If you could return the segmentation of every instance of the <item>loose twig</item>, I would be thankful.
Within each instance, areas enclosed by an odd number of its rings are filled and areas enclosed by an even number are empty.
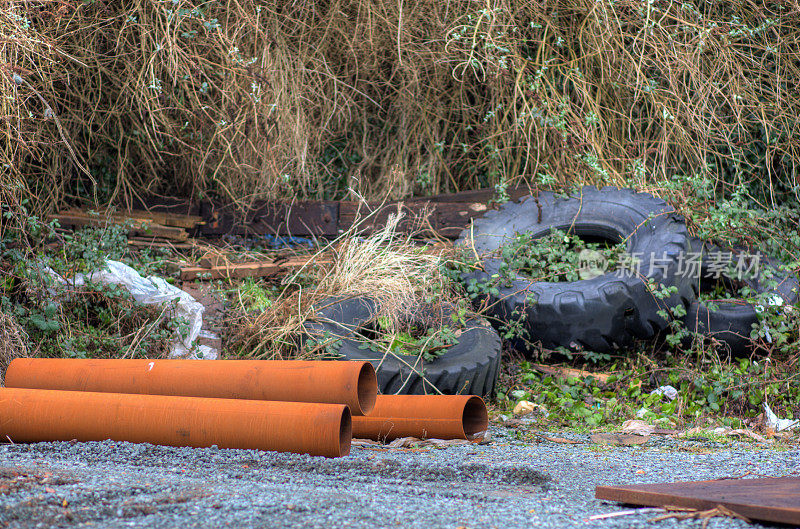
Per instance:
[[[739,519],[751,524],[751,520],[733,511],[722,505],[717,505],[717,507],[708,510],[700,511],[674,507],[665,507],[666,510],[675,511],[682,511],[680,512],[673,512],[653,518],[648,521],[653,522],[669,519],[685,520],[690,519],[703,519],[702,529],[706,529],[709,523],[711,518],[718,517],[723,517]]]

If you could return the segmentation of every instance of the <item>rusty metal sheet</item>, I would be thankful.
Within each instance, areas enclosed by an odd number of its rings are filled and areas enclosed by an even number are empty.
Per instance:
[[[629,504],[648,506],[671,506],[704,510],[712,509],[721,505],[734,512],[750,519],[796,525],[800,525],[800,477],[782,477],[778,478],[744,479],[728,479],[704,481],[615,486],[597,486],[595,495],[597,499],[609,500]]]

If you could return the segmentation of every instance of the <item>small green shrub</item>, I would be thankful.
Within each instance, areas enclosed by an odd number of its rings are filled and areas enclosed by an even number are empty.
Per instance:
[[[88,284],[78,290],[63,289],[43,302],[38,302],[21,292],[12,292],[0,297],[0,308],[15,318],[30,339],[31,354],[41,357],[80,358],[156,358],[165,356],[173,339],[186,333],[186,323],[172,317],[172,306],[143,305],[136,302],[127,291],[118,286]]]
[[[763,412],[763,406],[766,401],[779,416],[790,419],[800,417],[800,376],[789,362],[743,359],[710,364],[692,354],[659,356],[657,363],[652,360],[652,352],[634,357],[603,362],[596,367],[606,376],[562,378],[540,372],[530,363],[522,362],[514,376],[506,374],[501,378],[501,388],[497,397],[502,410],[511,410],[519,399],[539,404],[545,412],[536,424],[545,426],[592,427],[617,426],[624,421],[636,417],[670,428],[687,426],[712,417],[732,427],[738,427]],[[678,390],[678,397],[673,401],[652,391],[667,384]]]
[[[548,235],[535,239],[527,234],[517,235],[509,244],[503,245],[500,254],[502,261],[500,279],[506,282],[520,274],[534,281],[559,282],[572,282],[587,278],[585,274],[595,272],[586,268],[583,260],[587,254],[604,264],[603,272],[616,270],[624,263],[625,243],[614,244],[609,242],[586,242],[581,236],[554,229]]]
[[[411,322],[399,326],[389,318],[379,317],[371,332],[360,332],[363,342],[359,345],[359,349],[368,349],[378,354],[387,354],[399,356],[409,356],[418,357],[427,362],[433,361],[444,353],[450,347],[458,343],[460,332],[456,326],[459,322],[463,324],[463,314],[460,319],[457,314],[453,314],[453,326],[446,322],[442,325],[427,327]]]
[[[45,222],[34,216],[23,214],[22,229],[5,231],[0,242],[0,310],[14,318],[27,337],[30,354],[36,356],[78,358],[161,357],[166,355],[174,339],[186,334],[186,322],[173,317],[175,307],[139,304],[122,286],[87,283],[79,288],[69,282],[77,274],[101,270],[108,259],[120,260],[145,273],[158,272],[166,263],[166,254],[162,251],[131,252],[128,247],[125,226],[85,227],[69,233],[58,230],[58,222]]]

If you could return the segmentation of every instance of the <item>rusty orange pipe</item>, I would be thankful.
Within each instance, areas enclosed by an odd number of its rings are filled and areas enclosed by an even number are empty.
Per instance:
[[[342,404],[348,405],[355,416],[369,413],[374,406],[377,393],[377,381],[374,369],[369,362],[327,361],[175,360],[120,359],[63,359],[17,358],[10,363],[5,376],[5,387],[113,393],[164,395],[275,401],[285,401]]]
[[[488,413],[484,402],[480,397],[465,395],[438,395],[434,396],[416,395],[379,395],[371,415],[364,417],[353,417],[353,437],[383,441],[404,437],[448,439],[474,439],[488,428]]]
[[[340,404],[321,404],[128,394],[0,388],[0,439],[18,442],[67,441],[99,441],[107,439],[137,443],[144,442],[172,446],[236,448],[302,453],[330,457],[349,455],[351,438],[351,416],[347,406]]]

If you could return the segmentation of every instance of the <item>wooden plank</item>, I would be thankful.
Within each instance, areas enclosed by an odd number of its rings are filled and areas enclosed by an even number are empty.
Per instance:
[[[202,235],[247,234],[265,234],[287,236],[334,236],[338,234],[339,202],[314,202],[274,203],[258,202],[252,210],[245,212],[239,212],[230,207],[223,207],[210,203],[204,203],[201,208],[204,225],[199,228]]]
[[[339,225],[342,230],[350,229],[359,219],[363,219],[368,215],[373,214],[370,218],[363,220],[360,225],[360,233],[370,233],[385,226],[390,214],[395,214],[400,210],[405,216],[397,227],[399,231],[404,232],[415,228],[422,229],[421,234],[429,236],[437,236],[454,239],[468,226],[471,219],[487,212],[489,208],[486,204],[478,203],[455,202],[451,203],[438,203],[417,201],[392,203],[381,206],[341,202],[340,207]]]
[[[671,506],[701,510],[709,510],[721,505],[740,515],[750,519],[796,525],[800,525],[800,477],[781,477],[780,478],[738,479],[617,486],[597,486],[595,494],[596,499],[610,500],[628,504],[651,506]]]
[[[593,377],[594,378],[602,383],[606,383],[611,376],[610,374],[600,373],[595,373],[583,370],[559,366],[551,366],[540,364],[530,364],[534,369],[545,374],[560,378],[577,378],[581,379],[589,377]]]
[[[339,216],[339,202],[299,202],[291,204],[272,204],[266,205],[254,212],[248,220],[248,228],[256,233],[268,233],[276,235],[312,236],[336,236],[339,232],[338,220]]]
[[[390,215],[395,215],[401,212],[404,216],[398,224],[398,231],[405,232],[425,226],[432,228],[435,232],[436,224],[436,217],[427,203],[415,203],[411,204],[403,202],[391,203],[382,205],[378,204],[368,204],[349,202],[341,202],[339,210],[339,228],[343,233],[357,224],[359,233],[366,235],[385,227]]]
[[[358,217],[363,218],[369,211],[379,211],[362,226],[362,233],[368,233],[384,226],[389,214],[397,211],[398,205],[406,216],[399,226],[401,232],[424,225],[428,225],[428,231],[421,234],[455,238],[468,225],[471,218],[484,213],[488,208],[487,203],[496,196],[493,188],[473,191],[414,198],[382,204],[378,203],[367,204],[343,201],[300,201],[292,203],[258,201],[249,211],[243,212],[232,207],[209,202],[200,203],[200,211],[204,224],[200,226],[200,234],[214,236],[229,234],[262,234],[301,236],[335,236],[350,229]],[[513,201],[530,194],[528,187],[514,187],[507,191]]]
[[[185,267],[180,269],[180,280],[187,281],[198,279],[214,280],[219,279],[240,279],[250,277],[268,277],[310,264],[327,264],[331,262],[328,257],[319,257],[315,258],[312,256],[291,258],[283,261],[263,261],[244,263],[221,264],[217,266],[205,267],[200,266],[194,267]]]
[[[59,212],[54,217],[59,217],[88,220],[107,219],[116,223],[121,223],[129,221],[135,223],[148,223],[157,224],[165,226],[185,228],[194,228],[203,221],[202,217],[198,215],[188,215],[165,212],[154,212],[142,210],[113,211],[97,212],[90,213],[88,210],[77,209],[72,209]]]
[[[468,225],[472,219],[483,215],[490,209],[486,204],[478,202],[479,203],[444,203],[436,204],[436,228],[438,235],[455,240]]]
[[[186,215],[164,212],[136,210],[123,211],[113,217],[118,217],[144,220],[165,226],[178,227],[186,229],[193,229],[203,222],[203,218],[198,215]]]
[[[167,240],[133,238],[129,238],[127,242],[129,246],[140,248],[163,248],[179,250],[191,250],[201,246],[196,243],[192,243],[174,242]]]
[[[180,279],[184,281],[188,281],[196,279],[213,280],[220,279],[239,279],[249,277],[267,277],[282,271],[282,266],[271,263],[257,262],[255,263],[244,263],[210,267],[185,267],[180,269]]]
[[[101,227],[109,225],[122,225],[131,224],[129,232],[135,235],[141,235],[155,237],[161,237],[174,240],[186,240],[188,237],[188,232],[182,228],[161,225],[145,219],[137,219],[115,216],[108,217],[99,215],[95,216],[81,211],[69,211],[47,216],[49,220],[57,219],[62,226],[73,226],[71,227],[90,226]]]

